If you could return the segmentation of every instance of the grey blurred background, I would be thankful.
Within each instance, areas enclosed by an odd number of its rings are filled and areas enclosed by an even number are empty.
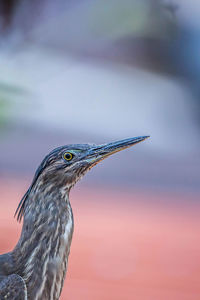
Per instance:
[[[199,193],[200,189],[199,171],[200,161],[199,149],[200,109],[200,90],[199,86],[200,66],[200,1],[120,0],[85,0],[81,1],[61,0],[7,0],[0,3],[0,177],[18,177],[31,178],[44,155],[53,148],[62,144],[87,142],[100,143],[141,135],[151,135],[151,139],[133,149],[119,154],[111,158],[96,170],[92,170],[93,175],[84,179],[85,184],[110,185],[117,187],[119,182],[122,187],[134,187],[157,190],[163,189],[183,193]]]

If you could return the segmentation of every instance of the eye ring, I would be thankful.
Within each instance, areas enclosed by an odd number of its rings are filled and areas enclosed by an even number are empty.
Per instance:
[[[65,152],[63,156],[64,159],[68,161],[72,160],[72,159],[74,155],[70,152]]]

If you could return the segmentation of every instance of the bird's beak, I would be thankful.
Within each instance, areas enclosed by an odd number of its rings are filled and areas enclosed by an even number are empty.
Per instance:
[[[88,152],[86,159],[85,159],[91,166],[92,167],[102,160],[111,155],[115,153],[130,147],[145,140],[146,139],[150,137],[148,136],[139,136],[141,137],[136,137],[122,140],[97,146],[92,146]]]

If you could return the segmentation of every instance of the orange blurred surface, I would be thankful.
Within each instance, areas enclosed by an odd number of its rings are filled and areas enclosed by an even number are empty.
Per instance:
[[[161,194],[156,195],[152,192],[147,194],[140,192],[127,192],[97,189],[87,189],[81,187],[72,192],[71,199],[75,221],[75,228],[69,260],[68,271],[63,290],[61,300],[69,299],[74,300],[129,300],[133,299],[142,300],[200,300],[200,204],[196,201],[187,202],[186,196],[181,198],[173,194]],[[13,217],[15,209],[27,186],[27,182],[20,180],[1,180],[0,187],[1,208],[0,215],[0,252],[3,253],[12,250],[19,237],[21,226]]]

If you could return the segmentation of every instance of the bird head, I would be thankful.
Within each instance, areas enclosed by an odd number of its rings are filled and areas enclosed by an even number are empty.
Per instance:
[[[17,209],[16,214],[18,211],[18,219],[20,220],[22,216],[24,211],[24,207],[27,196],[39,186],[44,189],[47,188],[49,192],[52,189],[59,188],[65,189],[67,193],[81,177],[94,166],[104,159],[113,154],[120,151],[132,146],[144,140],[150,136],[139,136],[141,137],[136,137],[122,140],[110,143],[100,145],[88,144],[74,144],[60,147],[55,149],[48,154],[44,159],[37,170],[33,179],[33,181],[29,189],[22,199]]]
[[[42,179],[43,184],[53,183],[60,187],[64,187],[69,190],[84,174],[94,166],[104,159],[113,154],[117,152],[132,146],[146,139],[148,136],[143,136],[141,137],[131,138],[115,142],[105,144],[101,145],[87,144],[76,144],[64,146],[55,149],[47,155],[36,172],[35,179]]]

